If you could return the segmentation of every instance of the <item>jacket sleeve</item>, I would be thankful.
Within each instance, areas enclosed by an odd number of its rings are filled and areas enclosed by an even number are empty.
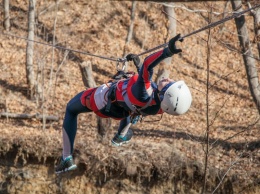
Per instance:
[[[145,82],[150,82],[152,78],[153,72],[153,68],[159,64],[162,61],[166,58],[171,57],[173,55],[168,48],[168,47],[162,50],[152,54],[147,57],[146,57],[144,61],[141,69],[139,73],[139,77],[137,81],[141,81],[147,83]]]
[[[151,84],[152,80],[153,72],[153,68],[155,67],[162,61],[166,58],[170,57],[173,55],[168,48],[166,48],[164,49],[154,53],[145,58],[145,59],[141,68],[139,72],[139,75],[137,80],[135,84],[133,85],[132,90],[133,95],[138,99],[143,102],[147,102],[149,99],[152,93],[153,89]]]

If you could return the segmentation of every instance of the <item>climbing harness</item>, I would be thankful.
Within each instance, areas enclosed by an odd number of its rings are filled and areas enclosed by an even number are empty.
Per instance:
[[[125,60],[122,58],[118,58],[117,61],[117,71],[124,71],[126,68],[126,60]],[[120,62],[122,65],[121,69],[120,67]]]
[[[131,71],[128,71],[126,72],[122,70],[117,70],[117,73],[111,78],[114,80],[118,80],[131,78],[134,74],[135,76],[135,72]]]

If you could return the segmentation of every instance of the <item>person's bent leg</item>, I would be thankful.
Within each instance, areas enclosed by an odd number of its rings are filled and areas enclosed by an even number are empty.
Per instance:
[[[77,130],[77,118],[78,114],[86,112],[90,112],[93,111],[87,108],[87,107],[82,105],[81,101],[81,97],[84,92],[84,91],[75,96],[75,97],[71,99],[67,105],[66,109],[65,116],[63,123],[63,158],[65,158],[73,153],[74,142]]]
[[[129,130],[129,125],[131,125],[130,120],[130,116],[129,116],[125,118],[120,121],[120,124],[118,130],[118,134],[124,136],[127,132],[128,128]]]
[[[130,116],[127,117],[120,121],[120,123],[117,134],[114,137],[111,141],[112,144],[116,146],[121,146],[121,145],[126,143],[130,141],[133,135],[133,131],[130,129],[131,125]]]
[[[77,118],[78,114],[86,112],[90,112],[93,110],[91,110],[82,104],[81,97],[84,92],[85,91],[81,92],[71,99],[67,105],[66,109],[65,116],[63,123],[62,135],[63,137],[63,152],[61,161],[59,165],[58,165],[55,170],[57,174],[58,173],[70,170],[75,170],[76,166],[73,161],[72,154],[73,152],[74,142],[77,130]]]

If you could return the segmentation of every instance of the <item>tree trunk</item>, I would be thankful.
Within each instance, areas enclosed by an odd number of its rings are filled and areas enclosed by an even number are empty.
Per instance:
[[[80,64],[80,68],[82,76],[83,82],[86,87],[91,88],[96,87],[96,84],[94,79],[92,75],[92,66],[90,61],[86,61],[88,62],[84,62]]]
[[[83,81],[85,86],[91,88],[96,87],[96,83],[93,77],[92,70],[92,65],[90,61],[86,62],[84,62],[80,64],[81,74],[82,72]],[[109,118],[102,118],[98,116],[97,117],[97,127],[98,133],[102,138],[106,136],[107,128],[108,130],[111,126],[111,119]]]
[[[174,8],[172,8],[174,4],[175,3],[171,3],[169,4],[170,6],[165,5],[164,8],[164,9],[167,14],[168,19],[169,23],[168,28],[168,37],[171,38],[176,35],[176,20],[175,18],[176,16]]]
[[[135,15],[136,5],[136,1],[133,1],[132,3],[131,16],[130,25],[128,31],[127,37],[125,41],[125,44],[123,52],[123,58],[126,54],[126,52],[127,46],[131,40],[133,36],[133,31],[134,25]],[[126,70],[127,68],[127,62],[126,64]]]
[[[173,8],[172,7],[173,3],[169,3],[170,6],[164,5],[164,9],[165,11],[169,22],[168,27],[168,34],[166,42],[167,40],[175,36],[176,34],[176,25],[175,12]],[[168,57],[170,58],[165,59],[159,70],[158,75],[156,79],[156,83],[158,83],[164,76],[164,78],[168,78],[170,74],[169,70],[167,68],[170,64],[171,66],[172,58],[173,57]]]
[[[246,24],[245,16],[243,15],[235,19],[236,26],[237,28],[238,36],[242,50],[242,53],[246,53],[243,56],[243,58],[246,70],[248,82],[251,94],[256,105],[259,113],[260,113],[260,91],[258,75],[257,69],[255,65],[255,59],[249,56],[253,56],[253,55],[250,43],[249,36]],[[239,12],[243,11],[242,8],[242,4],[241,0],[233,0],[231,1],[233,10]]]
[[[34,33],[35,15],[35,8],[36,0],[29,0],[28,22],[28,39],[26,51],[26,70],[27,82],[29,90],[29,94],[31,98],[32,99],[35,93],[35,78],[33,64],[33,56],[34,42],[33,44],[34,38]]]
[[[10,29],[10,22],[9,7],[9,0],[3,0],[4,12],[4,27],[6,31],[9,31]]]
[[[131,22],[129,28],[127,37],[126,44],[130,42],[132,38],[133,30],[134,23],[135,17],[136,2],[137,1],[133,1],[132,4],[131,18]]]
[[[260,59],[260,8],[256,9],[253,13],[254,22],[255,36],[255,42],[256,40],[259,56]]]

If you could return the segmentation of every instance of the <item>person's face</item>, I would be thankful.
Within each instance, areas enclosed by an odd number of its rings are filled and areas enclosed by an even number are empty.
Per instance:
[[[174,80],[167,78],[162,78],[159,82],[158,86],[158,90],[161,91],[165,85],[166,86],[168,83],[173,82],[174,82]]]

